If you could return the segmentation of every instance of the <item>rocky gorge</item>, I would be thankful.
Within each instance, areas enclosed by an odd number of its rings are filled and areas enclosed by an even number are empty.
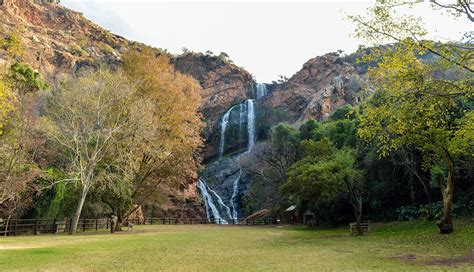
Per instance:
[[[357,54],[342,56],[336,52],[313,58],[306,62],[300,71],[284,82],[265,84],[257,83],[249,72],[233,63],[229,58],[222,54],[188,52],[178,55],[172,55],[159,48],[152,48],[156,54],[167,54],[177,71],[193,76],[200,84],[202,101],[200,111],[206,124],[202,134],[205,144],[201,152],[205,166],[201,174],[201,180],[196,178],[180,189],[162,188],[163,200],[156,214],[182,217],[203,216],[212,213],[211,202],[219,212],[221,218],[227,220],[234,218],[240,219],[246,216],[239,207],[252,181],[250,177],[240,166],[241,156],[252,156],[252,148],[256,143],[268,140],[268,131],[279,122],[287,122],[296,125],[310,118],[320,120],[326,118],[340,106],[358,104],[368,95],[362,91],[366,68],[355,61]],[[70,10],[60,5],[58,1],[4,0],[0,4],[0,27],[4,33],[18,32],[23,39],[25,51],[19,58],[44,75],[45,79],[53,86],[72,75],[95,69],[104,64],[112,68],[121,64],[121,55],[130,50],[140,50],[148,46],[111,33],[83,17],[81,13]],[[4,51],[0,49],[0,61],[8,61]],[[210,216],[215,219],[216,215]]]

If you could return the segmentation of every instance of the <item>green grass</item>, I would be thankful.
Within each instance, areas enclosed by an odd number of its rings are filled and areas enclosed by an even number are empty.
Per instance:
[[[301,227],[249,227],[196,225],[162,226],[136,226],[134,231],[112,234],[105,232],[87,232],[75,236],[59,235],[47,235],[0,238],[0,270],[160,270],[183,271],[241,271],[256,270],[260,271],[383,270],[394,271],[448,269],[474,270],[473,261],[469,260],[457,263],[453,266],[428,265],[426,262],[471,254],[474,249],[474,221],[468,219],[456,222],[456,232],[451,235],[439,235],[433,223],[420,221],[405,223],[375,224],[371,234],[362,237],[348,236],[348,228],[330,229],[309,229]]]

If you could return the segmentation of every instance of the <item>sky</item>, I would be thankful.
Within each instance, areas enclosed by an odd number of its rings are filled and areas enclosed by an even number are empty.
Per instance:
[[[109,0],[61,0],[62,4],[71,9],[82,12],[84,16],[108,30],[123,37],[167,50],[172,53],[181,53],[184,47],[196,52],[205,52],[209,50],[215,53],[226,52],[234,62],[254,75],[257,81],[267,83],[278,79],[279,74],[289,77],[301,69],[305,62],[314,57],[339,50],[349,53],[353,53],[362,42],[350,35],[355,31],[352,23],[346,19],[348,14],[363,14],[367,7],[372,6],[371,2],[357,0],[333,1],[308,0],[300,2],[259,0],[255,1],[242,0],[238,2],[227,0],[204,2],[196,0],[179,1],[147,0],[138,1],[128,0],[115,1]],[[424,3],[412,10],[405,10],[412,14],[421,16],[426,23],[431,38],[438,40],[459,40],[462,34],[460,30],[466,31],[473,27],[463,18],[457,20],[450,16],[433,10]]]

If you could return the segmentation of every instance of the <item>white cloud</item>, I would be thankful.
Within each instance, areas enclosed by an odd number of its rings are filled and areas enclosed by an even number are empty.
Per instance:
[[[209,50],[218,53],[222,51],[228,53],[235,63],[255,75],[258,81],[267,82],[276,79],[278,75],[290,76],[300,69],[305,62],[310,58],[340,49],[350,53],[355,50],[361,42],[349,36],[353,30],[351,23],[345,20],[346,14],[362,13],[371,3],[362,1],[330,1],[273,2],[264,0],[232,2],[231,0],[204,2],[189,0],[185,2],[180,1],[170,2],[157,0],[139,1],[125,1],[95,0],[91,1],[61,0],[62,4],[73,9],[83,12],[85,16],[107,29],[126,38],[146,43],[156,47],[165,48],[174,53],[179,53],[183,47],[202,52]],[[462,28],[473,27],[466,20],[456,21],[448,15],[433,11],[428,7],[420,7],[409,11],[423,17],[435,38],[459,39]]]

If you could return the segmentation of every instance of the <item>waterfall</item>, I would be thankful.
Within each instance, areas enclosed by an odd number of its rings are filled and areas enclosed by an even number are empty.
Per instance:
[[[245,153],[249,153],[255,144],[255,114],[254,99],[247,99],[247,121],[248,141],[248,145],[247,149]],[[238,207],[237,198],[239,191],[239,183],[242,175],[242,171],[240,168],[238,177],[234,180],[233,185],[233,192],[230,200],[232,209],[232,218],[238,219],[237,205]],[[240,164],[240,157],[242,154],[238,156],[237,160]],[[242,121],[242,115],[241,118],[241,123]]]
[[[224,217],[229,220],[238,219],[238,206],[239,186],[242,176],[242,169],[240,165],[240,158],[242,155],[250,152],[256,143],[255,126],[255,120],[256,116],[255,111],[255,99],[247,99],[247,100],[230,108],[222,117],[220,125],[220,130],[219,161],[218,165],[226,165],[230,159],[235,167],[238,162],[238,175],[232,182],[232,193],[229,200],[228,198],[229,207],[225,204],[222,198],[217,192],[213,190],[205,183],[204,179],[199,179],[199,183],[198,186],[201,192],[205,206],[208,219],[216,222],[220,219],[221,224],[228,224],[228,221],[223,218],[219,211],[223,212]],[[225,133],[230,121],[231,113],[236,106],[239,106],[239,137],[243,137],[244,124],[246,123],[248,142],[246,150],[238,155],[223,159],[225,148]],[[257,99],[267,95],[267,90],[265,84],[257,84]],[[217,203],[213,202],[217,199]]]
[[[247,152],[248,152],[252,149],[255,144],[255,117],[254,100],[252,99],[248,99],[247,101],[248,105],[247,115],[247,119],[248,139],[248,148]]]
[[[238,187],[241,176],[242,171],[240,169],[238,177],[234,180],[233,185],[233,193],[231,197],[232,216],[232,218],[236,219],[238,218],[237,205],[237,201],[238,191],[239,193]]]
[[[224,152],[225,144],[225,133],[229,120],[230,114],[234,108],[236,106],[233,106],[224,114],[222,118],[220,128],[221,126],[220,137],[220,143],[219,156],[219,160],[221,160],[223,156]]]
[[[256,95],[257,99],[259,99],[267,95],[268,92],[266,84],[261,83],[257,83],[256,85],[257,89],[257,93]]]
[[[216,222],[220,221],[223,224],[227,224],[227,221],[222,218],[221,217],[219,211],[213,201],[212,197],[209,193],[207,184],[202,179],[198,179],[198,188],[200,189],[204,202],[206,210],[207,217],[209,221],[212,221],[212,219]],[[212,217],[211,219],[211,215],[212,213]],[[213,193],[216,195],[218,194]]]
[[[215,191],[211,189],[207,186],[208,190],[209,191],[210,191],[214,194],[217,199],[219,205],[223,208],[224,208],[227,213],[227,216],[230,218],[232,218],[231,212],[230,208],[226,205],[224,203],[222,199]]]

